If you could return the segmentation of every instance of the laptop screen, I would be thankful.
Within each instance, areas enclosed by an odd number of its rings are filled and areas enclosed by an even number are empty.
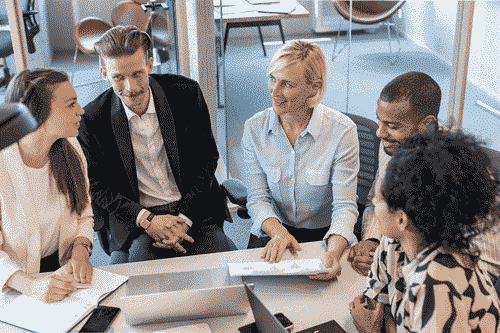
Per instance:
[[[261,333],[267,333],[271,332],[276,333],[289,333],[281,324],[276,318],[265,306],[258,298],[252,290],[248,286],[245,282],[245,287],[258,331]]]

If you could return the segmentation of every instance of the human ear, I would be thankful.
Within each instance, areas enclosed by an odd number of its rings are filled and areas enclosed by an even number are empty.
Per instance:
[[[422,120],[421,120],[418,126],[418,132],[421,133],[428,130],[435,130],[431,127],[434,126],[434,122],[437,121],[436,117],[432,115],[429,115]]]
[[[109,82],[109,77],[108,79],[107,72],[105,66],[101,66],[100,68],[100,72],[105,81]]]
[[[397,224],[400,231],[402,232],[406,230],[410,227],[410,222],[409,218],[405,212],[401,210],[399,210],[395,213],[397,214],[396,218],[398,223]]]
[[[147,61],[146,65],[148,69],[148,74],[149,76],[152,72],[154,67],[154,62],[152,57],[149,57]]]

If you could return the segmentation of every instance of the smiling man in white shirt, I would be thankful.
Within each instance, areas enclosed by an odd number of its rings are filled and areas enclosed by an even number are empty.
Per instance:
[[[234,246],[221,229],[228,214],[224,195],[215,177],[215,172],[219,155],[211,130],[208,109],[198,84],[194,81],[178,75],[152,75],[153,61],[149,55],[150,39],[147,34],[132,26],[118,26],[108,31],[94,47],[103,60],[101,75],[113,86],[85,107],[79,139],[88,160],[92,199],[101,240],[113,263],[130,262],[167,258],[183,253],[187,255],[227,251]]]

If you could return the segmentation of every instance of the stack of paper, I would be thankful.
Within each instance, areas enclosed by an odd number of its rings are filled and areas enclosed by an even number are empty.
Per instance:
[[[329,270],[325,268],[320,259],[302,259],[298,260],[287,260],[272,264],[265,262],[228,263],[230,276],[243,276],[254,275],[258,276],[269,275],[310,275],[320,273],[328,272]]]
[[[0,312],[0,321],[26,329],[41,333],[51,333],[66,332],[96,307],[99,301],[128,280],[128,277],[112,273],[98,269],[94,269],[92,283],[91,287],[79,289],[71,294],[61,301],[53,303],[46,303],[24,295],[21,295],[8,303]]]

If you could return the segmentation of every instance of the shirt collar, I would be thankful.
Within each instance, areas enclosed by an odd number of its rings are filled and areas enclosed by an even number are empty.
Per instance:
[[[307,127],[301,135],[304,135],[310,133],[315,141],[317,139],[320,133],[320,129],[322,117],[322,113],[318,107],[314,107],[312,115]],[[270,110],[269,126],[268,129],[268,133],[273,132],[277,134],[280,126],[279,119],[272,108]]]
[[[270,113],[269,124],[268,133],[273,132],[276,134],[278,134],[279,129],[280,125],[279,123],[279,119],[275,112],[274,112],[273,108],[270,108]]]
[[[304,136],[306,133],[310,133],[314,140],[317,140],[319,136],[322,117],[322,113],[320,109],[319,109],[317,105],[313,110],[313,112],[310,120],[304,132]]]
[[[148,86],[149,94],[149,101],[148,108],[146,112],[147,113],[156,113],[155,110],[153,99],[153,97],[151,89]],[[129,121],[135,116],[137,116],[138,115],[133,112],[121,101],[127,117],[128,122]]]

